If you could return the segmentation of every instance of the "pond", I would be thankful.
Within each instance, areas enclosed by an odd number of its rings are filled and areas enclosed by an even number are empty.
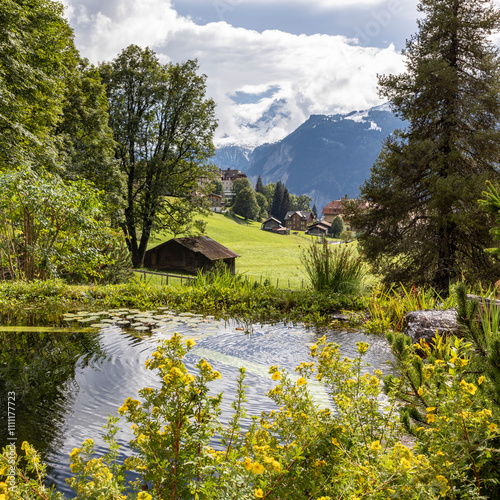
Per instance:
[[[310,346],[322,336],[340,345],[342,353],[351,358],[356,356],[356,342],[363,341],[371,344],[365,359],[373,369],[378,368],[386,373],[392,370],[392,356],[385,338],[340,330],[314,329],[303,326],[254,324],[249,331],[234,321],[226,322],[189,314],[178,315],[165,311],[136,319],[139,311],[134,311],[127,324],[123,318],[128,312],[121,310],[109,319],[95,323],[96,317],[77,316],[68,318],[70,328],[43,330],[17,328],[17,332],[0,326],[0,398],[2,405],[0,412],[0,428],[6,429],[6,397],[9,392],[16,392],[15,423],[15,436],[18,448],[25,439],[40,450],[50,469],[50,480],[70,498],[75,496],[64,480],[70,476],[69,453],[89,437],[95,440],[97,456],[107,452],[101,437],[108,414],[114,415],[127,397],[137,397],[137,391],[144,387],[156,387],[160,385],[154,371],[145,370],[145,362],[161,340],[177,332],[196,341],[196,345],[183,361],[191,372],[201,356],[206,359],[223,377],[212,385],[214,392],[224,392],[222,420],[229,416],[239,365],[247,369],[247,409],[250,416],[274,409],[274,403],[264,395],[275,385],[268,373],[269,366],[278,364],[293,373],[295,366],[308,359]],[[123,458],[127,455],[128,441],[134,436],[124,420],[116,440],[123,446]],[[319,404],[328,405],[328,400],[320,385],[310,385]],[[2,431],[0,447],[9,443],[6,432]]]

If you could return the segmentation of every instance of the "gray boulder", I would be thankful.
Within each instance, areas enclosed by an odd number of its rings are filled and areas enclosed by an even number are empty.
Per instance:
[[[457,320],[456,311],[453,309],[445,310],[421,310],[409,312],[404,319],[404,333],[411,337],[413,343],[417,343],[422,339],[429,341],[438,333],[441,335],[461,335],[459,326]]]

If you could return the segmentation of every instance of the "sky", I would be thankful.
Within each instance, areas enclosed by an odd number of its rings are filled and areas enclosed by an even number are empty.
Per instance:
[[[127,45],[134,44],[153,49],[163,63],[197,58],[200,72],[207,75],[207,95],[215,100],[219,125],[215,137],[216,146],[235,144],[254,147],[265,142],[275,142],[289,134],[313,114],[334,114],[366,109],[384,103],[377,93],[377,74],[401,73],[405,68],[401,52],[406,40],[417,30],[417,0],[63,0],[69,22],[75,33],[75,41],[80,54],[94,63],[113,60]]]

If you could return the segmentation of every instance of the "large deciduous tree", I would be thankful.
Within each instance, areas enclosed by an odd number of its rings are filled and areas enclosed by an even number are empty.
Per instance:
[[[247,220],[248,219],[258,219],[260,212],[260,207],[257,201],[255,192],[251,185],[241,189],[236,196],[234,201],[233,208],[234,213],[243,217]]]
[[[127,188],[124,194],[125,218],[122,226],[127,238],[134,266],[141,266],[152,230],[173,227],[177,233],[190,227],[194,214],[203,210],[202,198],[196,195],[201,191],[199,179],[213,177],[216,168],[208,161],[214,155],[213,136],[216,126],[214,115],[215,104],[212,100],[205,97],[205,76],[197,74],[197,62],[190,60],[181,64],[161,64],[152,50],[132,45],[122,51],[112,63],[101,65],[101,73],[107,86],[110,120],[117,146],[116,155],[127,178]]]
[[[408,41],[404,54],[406,58],[406,72],[399,75],[382,76],[379,80],[381,96],[389,99],[396,114],[408,123],[408,127],[389,138],[372,170],[371,177],[361,188],[361,196],[369,202],[367,211],[358,203],[348,203],[346,212],[358,234],[365,255],[388,282],[430,283],[442,291],[447,291],[450,281],[460,278],[497,280],[499,276],[484,248],[493,245],[488,230],[491,222],[477,204],[486,179],[499,180],[500,142],[499,124],[500,116],[499,58],[490,36],[500,28],[500,14],[488,0],[421,0],[418,9],[424,15],[418,21],[419,32]]]
[[[64,17],[62,4],[49,0],[32,0],[28,2],[20,0],[1,0],[0,8],[0,171],[24,165],[28,162],[36,165],[54,170],[58,164],[58,149],[54,129],[60,120],[65,94],[65,84],[68,74],[72,72],[77,59],[77,52],[73,43],[73,33]]]
[[[61,119],[55,130],[60,147],[59,151],[60,161],[64,169],[62,174],[63,178],[71,180],[82,178],[91,181],[97,189],[105,191],[108,208],[116,212],[121,202],[121,195],[124,186],[123,177],[118,167],[118,163],[114,156],[115,143],[113,139],[113,132],[108,124],[107,100],[105,87],[102,83],[98,69],[84,59],[78,61],[73,71],[68,74],[66,81],[66,91],[63,103]]]

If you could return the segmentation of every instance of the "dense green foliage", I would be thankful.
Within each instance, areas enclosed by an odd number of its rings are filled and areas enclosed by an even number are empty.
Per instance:
[[[341,234],[344,230],[344,223],[342,217],[341,218],[338,214],[333,220],[331,224],[330,231],[329,231],[331,235],[335,238],[339,238]]]
[[[497,181],[499,177],[500,132],[498,125],[500,118],[500,66],[496,48],[490,37],[500,29],[500,14],[491,1],[475,0],[422,0],[418,7],[423,16],[418,22],[419,32],[409,40],[405,51],[407,71],[399,75],[382,76],[379,81],[381,96],[390,100],[397,115],[408,122],[408,127],[388,139],[368,181],[361,187],[361,196],[370,203],[366,211],[354,202],[347,210],[365,255],[387,282],[427,283],[447,292],[450,283],[461,278],[462,274],[470,281],[498,279],[500,268],[483,249],[493,245],[488,231],[492,220],[477,204],[486,179]]]
[[[0,281],[0,323],[5,324],[39,324],[56,323],[60,321],[63,313],[75,310],[99,310],[103,308],[134,307],[146,310],[161,306],[181,311],[190,311],[222,317],[233,317],[252,322],[306,322],[322,324],[331,324],[331,313],[340,310],[360,310],[363,306],[363,300],[359,297],[327,292],[312,292],[308,290],[296,292],[277,289],[269,283],[250,282],[231,278],[230,280],[202,281],[196,286],[170,287],[149,286],[143,282],[133,281],[124,284],[84,286],[68,285],[61,281],[41,281],[12,283]],[[30,304],[29,308],[25,307],[26,303]]]
[[[233,212],[247,219],[251,219],[255,220],[259,218],[260,213],[261,209],[257,201],[255,192],[251,186],[242,188],[237,194],[234,201],[232,208]]]
[[[30,163],[54,170],[58,164],[57,141],[54,130],[60,120],[65,100],[65,82],[76,64],[77,54],[73,44],[73,32],[64,18],[62,4],[47,0],[34,0],[28,3],[18,0],[3,0],[0,4],[0,99],[0,170],[16,167]]]
[[[29,168],[18,172],[0,174],[0,271],[2,279],[23,280],[45,279],[59,277],[78,282],[98,281],[105,278],[114,282],[114,276],[103,273],[104,269],[117,263],[112,251],[120,246],[121,235],[110,229],[103,218],[102,204],[96,192],[83,181],[63,183],[59,177],[37,174]],[[129,262],[119,263],[127,266]]]
[[[190,227],[194,230],[193,217],[204,210],[202,198],[198,194],[201,189],[198,182],[202,178],[212,178],[216,168],[207,161],[214,153],[212,138],[216,126],[213,100],[205,98],[205,76],[197,75],[197,61],[190,61],[180,64],[161,64],[153,51],[132,45],[125,49],[110,63],[101,65],[101,74],[106,85],[111,126],[117,145],[116,154],[127,185],[123,197],[125,205],[125,219],[122,225],[132,256],[133,265],[137,267],[142,263],[151,232],[156,229],[169,228],[178,234]]]

